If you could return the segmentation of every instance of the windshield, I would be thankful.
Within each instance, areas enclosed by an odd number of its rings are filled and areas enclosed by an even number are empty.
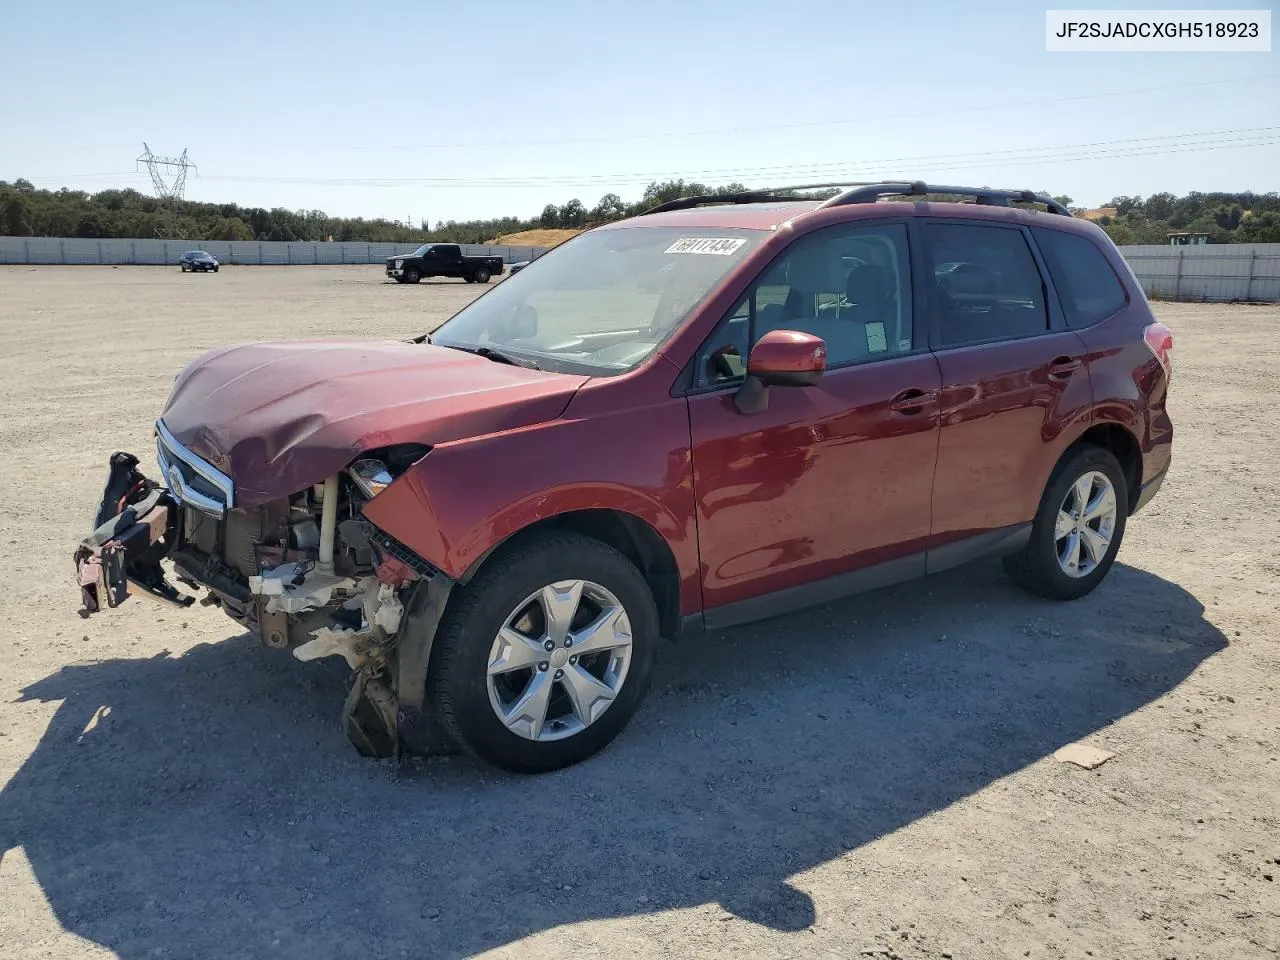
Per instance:
[[[410,256],[419,257],[425,256],[426,252],[434,246],[434,244],[424,244],[415,250]]]
[[[730,270],[768,233],[728,228],[625,227],[588,232],[548,252],[455,315],[430,337],[433,344],[471,349],[485,345],[534,360],[543,369],[611,376],[631,369],[649,357]]]

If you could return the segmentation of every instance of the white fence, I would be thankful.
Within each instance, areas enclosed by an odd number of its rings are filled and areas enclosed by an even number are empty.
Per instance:
[[[236,241],[209,241],[12,237],[0,236],[0,264],[176,264],[183,251],[205,249],[224,263],[263,265],[370,264],[415,249],[418,244]],[[1149,296],[1177,300],[1280,302],[1280,244],[1222,244],[1191,246],[1136,245],[1119,247]],[[546,248],[487,245],[462,245],[468,255],[500,256],[507,263],[528,260],[544,252]]]
[[[133,264],[176,265],[183,252],[197,249],[207,251],[223,263],[265,265],[365,264],[380,263],[388,257],[413,251],[421,244],[342,242],[194,241],[181,240],[53,238],[0,236],[0,264]],[[528,260],[543,252],[545,248],[490,245],[461,245],[467,255],[499,256],[507,263]]]
[[[1148,296],[1168,300],[1280,302],[1280,243],[1264,244],[1214,244],[1179,246],[1159,245],[1132,245],[1119,248],[1141,283]]]

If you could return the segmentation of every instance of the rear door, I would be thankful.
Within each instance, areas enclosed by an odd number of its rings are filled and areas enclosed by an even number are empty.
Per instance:
[[[942,383],[938,458],[932,508],[932,542],[939,548],[985,533],[989,543],[1009,528],[1032,521],[1050,473],[1070,441],[1082,431],[1090,416],[1091,394],[1083,341],[1066,327],[1049,277],[1026,229],[1018,225],[965,219],[923,221],[930,341],[939,363]],[[967,558],[963,548],[930,553],[930,569],[940,569]]]
[[[441,260],[442,276],[457,277],[462,276],[462,264],[460,246],[447,244],[437,247]]]
[[[689,404],[699,542],[707,626],[718,627],[840,595],[851,587],[841,576],[878,563],[891,580],[922,574],[937,442],[938,363],[928,349],[924,324],[916,324],[907,228],[896,222],[829,227],[800,238],[771,264],[699,352]],[[819,335],[827,342],[828,369],[817,386],[769,388],[768,408],[745,415],[733,404],[750,347],[765,331],[788,328]]]

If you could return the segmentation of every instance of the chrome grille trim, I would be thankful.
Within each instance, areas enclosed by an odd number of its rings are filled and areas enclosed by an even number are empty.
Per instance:
[[[161,421],[157,421],[157,461],[172,496],[183,503],[210,516],[221,518],[229,508],[234,507],[234,485],[229,477],[179,443]],[[181,473],[176,467],[174,461],[179,461],[218,490],[223,498],[220,502],[194,489],[183,480]]]

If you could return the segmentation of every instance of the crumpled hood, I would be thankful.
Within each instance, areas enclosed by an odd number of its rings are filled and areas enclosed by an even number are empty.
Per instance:
[[[326,340],[318,341],[266,342],[216,349],[193,361],[179,373],[161,417],[175,439],[229,475],[235,484],[237,505],[252,506],[295,493],[332,475],[365,450],[400,443],[435,444],[556,419],[587,377],[551,373],[503,364],[457,350],[396,341]]]

